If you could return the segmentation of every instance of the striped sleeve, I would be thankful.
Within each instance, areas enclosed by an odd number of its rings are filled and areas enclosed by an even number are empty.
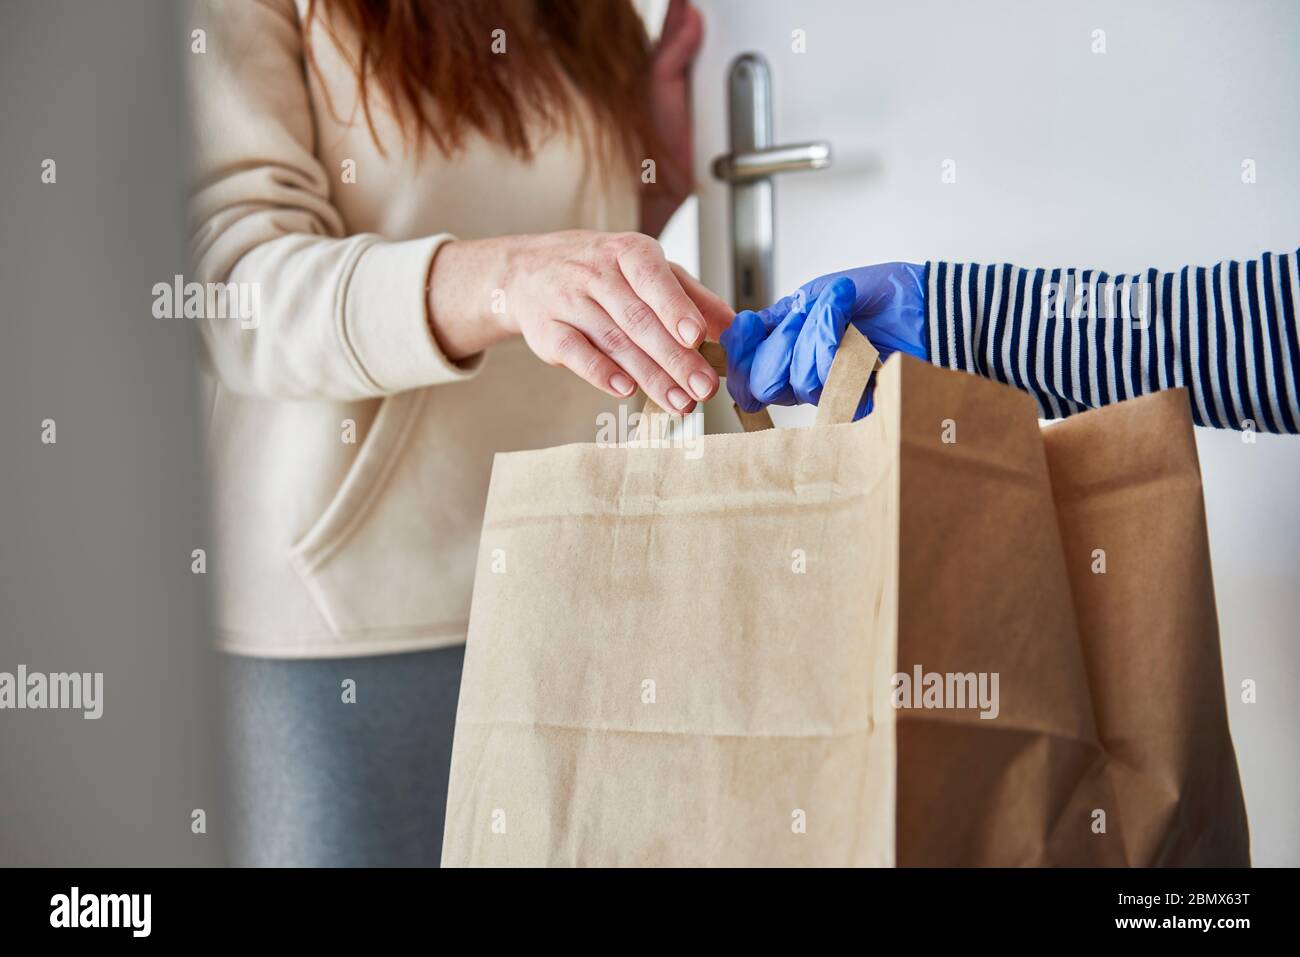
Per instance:
[[[1300,433],[1300,331],[1295,310],[1300,299],[1300,252],[1265,254],[1257,259],[1163,272],[1153,269],[1118,276],[1091,269],[1026,269],[1009,265],[933,262],[927,264],[927,314],[930,358],[934,364],[977,374],[1021,388],[1037,398],[1043,418],[1052,418],[1172,387],[1187,387],[1195,422],[1206,426],[1277,433]]]

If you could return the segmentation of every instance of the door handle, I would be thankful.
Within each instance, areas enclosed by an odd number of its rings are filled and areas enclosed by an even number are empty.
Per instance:
[[[807,143],[787,145],[721,156],[714,160],[712,170],[716,179],[731,183],[744,182],[786,172],[823,169],[831,166],[831,152],[829,143],[821,140]]]
[[[732,303],[739,309],[760,309],[774,301],[774,175],[787,172],[824,169],[832,164],[830,143],[823,141],[773,146],[771,72],[766,60],[758,53],[747,53],[735,58],[728,71],[729,154],[716,158],[711,167],[714,177],[729,184],[732,256]]]

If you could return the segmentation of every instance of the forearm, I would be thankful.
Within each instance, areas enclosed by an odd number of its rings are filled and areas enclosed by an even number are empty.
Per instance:
[[[1111,275],[1093,270],[1028,270],[1006,265],[992,266],[931,262],[926,273],[930,357],[936,364],[969,371],[1023,388],[1038,399],[1043,416],[1050,418],[1176,386],[1188,387],[1195,422],[1213,427],[1295,433],[1300,430],[1300,344],[1296,319],[1297,253],[1174,271]]]
[[[439,350],[427,327],[424,281],[442,236],[391,243],[369,233],[336,239],[303,232],[277,236],[274,215],[258,212],[238,219],[234,228],[209,228],[195,251],[195,276],[217,309],[205,306],[200,325],[213,371],[225,387],[236,393],[274,398],[349,400],[384,396],[409,389],[464,379],[474,371],[471,366],[450,361]],[[237,320],[228,307],[241,304]],[[253,308],[244,316],[244,303]]]
[[[517,333],[510,325],[505,291],[517,250],[524,237],[511,236],[481,240],[457,240],[443,245],[431,262],[427,285],[427,311],[430,330],[445,355],[454,362],[473,356]]]

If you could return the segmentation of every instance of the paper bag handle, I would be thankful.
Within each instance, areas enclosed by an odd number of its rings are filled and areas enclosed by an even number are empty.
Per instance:
[[[871,375],[880,365],[878,351],[854,325],[848,324],[841,340],[822,391],[814,424],[819,427],[852,422]],[[745,412],[733,403],[733,407],[746,433],[774,428],[768,409],[763,408],[753,413]],[[720,342],[705,341],[699,348],[700,353],[720,376],[726,376],[726,354]],[[642,415],[635,438],[643,438],[650,415],[665,411],[647,395],[643,406]]]
[[[753,413],[745,412],[733,403],[733,408],[745,432],[754,432],[773,428],[773,422],[765,407]],[[706,341],[699,346],[699,352],[719,376],[726,376],[726,353],[720,342]],[[642,415],[635,438],[639,439],[643,437],[650,415],[665,412],[654,400],[646,396],[642,411]]]
[[[841,340],[822,391],[815,421],[816,427],[852,422],[871,375],[880,365],[878,351],[854,325],[848,324]]]

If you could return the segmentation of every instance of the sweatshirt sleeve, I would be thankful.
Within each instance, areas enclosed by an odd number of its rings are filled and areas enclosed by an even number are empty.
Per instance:
[[[195,279],[217,285],[257,307],[251,321],[207,316],[199,321],[208,353],[220,381],[236,392],[282,398],[360,399],[464,379],[477,373],[482,354],[458,364],[442,355],[427,320],[426,283],[433,256],[448,234],[394,242],[373,234],[349,234],[330,197],[331,179],[315,154],[314,120],[308,94],[301,25],[292,0],[204,0],[191,6],[193,26],[206,30],[206,51],[188,53],[195,182],[189,205]]]
[[[930,357],[935,364],[971,372],[1021,388],[1037,398],[1043,417],[1052,418],[1168,388],[1186,386],[1197,425],[1287,434],[1300,432],[1300,341],[1296,315],[1298,268],[1298,251],[1169,272],[1148,269],[1138,273],[1112,275],[1092,269],[1026,269],[1013,266],[931,262],[926,270]]]

